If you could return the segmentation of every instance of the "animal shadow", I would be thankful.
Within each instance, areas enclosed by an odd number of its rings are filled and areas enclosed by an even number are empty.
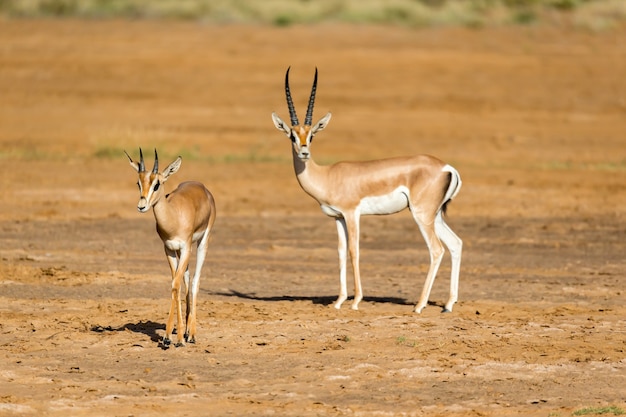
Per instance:
[[[335,296],[291,296],[287,295],[263,297],[252,294],[244,293],[231,289],[227,292],[215,292],[211,294],[220,296],[231,297],[253,300],[274,302],[279,301],[308,301],[318,305],[331,305],[336,301],[337,297]],[[363,301],[378,303],[386,303],[402,305],[412,305],[412,303],[403,298],[395,297],[369,297],[365,296]]]
[[[159,343],[161,346],[161,337],[157,334],[157,330],[165,330],[165,325],[161,323],[157,323],[152,321],[141,321],[137,323],[128,323],[120,327],[104,326],[96,325],[92,326],[91,331],[99,333],[107,331],[113,332],[114,331],[118,332],[123,331],[130,331],[134,333],[140,333],[148,336],[152,342]]]

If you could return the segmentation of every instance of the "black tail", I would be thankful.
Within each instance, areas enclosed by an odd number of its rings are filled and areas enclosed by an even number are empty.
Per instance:
[[[447,179],[443,188],[442,193],[442,198],[446,198],[452,179],[452,173],[448,172]],[[440,210],[445,217],[447,209],[449,203],[451,202],[451,198],[449,198],[443,202]]]

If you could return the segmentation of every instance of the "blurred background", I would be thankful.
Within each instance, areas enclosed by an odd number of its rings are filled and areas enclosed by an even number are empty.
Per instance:
[[[626,5],[621,0],[389,0],[271,0],[260,2],[252,0],[1,0],[0,5],[0,14],[10,17],[64,17],[144,19],[149,18],[188,20],[218,23],[260,23],[281,26],[302,23],[320,23],[334,22],[366,24],[399,24],[415,27],[443,26],[457,25],[473,27],[508,24],[544,24],[573,25],[595,30],[602,30],[621,25],[626,15]]]
[[[301,114],[304,110],[316,66],[320,72],[315,118],[333,111],[331,125],[315,142],[312,154],[320,164],[346,159],[369,159],[429,152],[457,166],[469,185],[459,197],[468,216],[475,210],[484,214],[484,201],[491,199],[490,216],[572,212],[576,211],[622,213],[614,201],[616,182],[626,169],[623,133],[626,107],[624,27],[626,20],[626,2],[611,0],[393,0],[389,1],[185,0],[1,0],[0,9],[0,159],[6,164],[24,163],[3,175],[5,190],[18,190],[3,211],[9,216],[37,214],[61,216],[68,211],[57,209],[68,193],[75,194],[83,215],[102,211],[99,187],[117,189],[106,212],[123,216],[134,197],[134,186],[122,187],[130,173],[118,173],[117,166],[124,166],[124,149],[136,156],[139,148],[158,148],[163,160],[182,155],[185,161],[180,177],[196,177],[212,184],[225,210],[318,210],[315,204],[302,195],[293,175],[288,141],[271,125],[270,114],[274,111],[286,118],[283,83],[285,69],[292,65],[292,92]],[[85,181],[80,185],[46,184],[51,170],[58,177]],[[79,174],[95,163],[103,164],[97,182]],[[294,200],[281,207],[270,190],[278,189]],[[536,194],[547,187],[553,198],[541,200],[550,206],[537,205]],[[22,198],[26,190],[47,209]],[[115,207],[115,197],[125,202],[126,208]],[[582,187],[580,177],[593,181],[589,187]]]

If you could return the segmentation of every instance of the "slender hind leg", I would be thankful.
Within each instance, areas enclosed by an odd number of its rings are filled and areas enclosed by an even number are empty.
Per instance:
[[[441,211],[437,215],[435,222],[435,230],[438,236],[449,249],[451,256],[451,270],[450,293],[449,299],[444,307],[443,312],[451,312],[454,304],[458,301],[458,292],[460,268],[462,249],[462,241],[450,228],[444,221]]]
[[[198,243],[197,252],[196,267],[193,279],[188,289],[187,300],[186,329],[185,336],[185,340],[190,343],[195,343],[196,333],[196,310],[197,296],[199,289],[199,284],[201,272],[207,251],[209,232],[209,228],[207,228],[202,238]]]
[[[414,219],[418,225],[421,232],[426,242],[430,255],[430,266],[422,292],[418,302],[415,307],[415,312],[420,313],[426,307],[437,272],[443,258],[444,252],[444,248],[436,233],[434,220],[425,223],[416,212],[411,208]]]

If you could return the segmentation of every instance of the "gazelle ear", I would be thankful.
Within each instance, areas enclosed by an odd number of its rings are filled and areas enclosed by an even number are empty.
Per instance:
[[[272,114],[272,119],[276,128],[279,130],[284,132],[289,138],[291,134],[291,128],[286,125],[284,121],[274,112]]]
[[[128,158],[131,166],[132,167],[138,172],[139,172],[139,163],[133,161],[132,159],[124,149],[124,152]]]
[[[163,181],[164,183],[168,178],[169,176],[177,172],[179,169],[182,163],[182,158],[180,155],[176,160],[169,165],[162,173]]]
[[[329,112],[313,126],[311,130],[313,135],[314,134],[318,132],[322,130],[327,126],[329,121],[331,118],[331,113]]]

